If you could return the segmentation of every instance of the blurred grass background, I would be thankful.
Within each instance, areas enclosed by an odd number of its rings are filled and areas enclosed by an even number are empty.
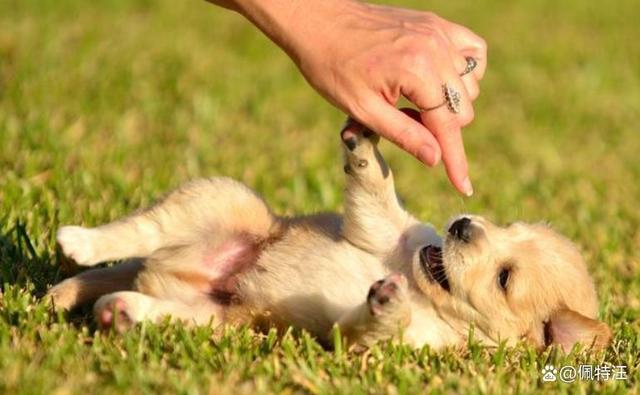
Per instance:
[[[68,273],[55,253],[54,233],[59,224],[98,225],[146,205],[171,188],[195,176],[229,175],[245,182],[263,194],[279,213],[340,210],[343,181],[337,132],[344,117],[310,89],[288,58],[242,18],[201,1],[135,0],[58,1],[6,0],[0,2],[0,373],[0,393],[150,392],[211,393],[272,392],[414,393],[418,390],[467,392],[636,391],[639,363],[640,267],[640,129],[640,1],[629,0],[604,3],[575,0],[442,2],[396,1],[398,5],[432,10],[481,34],[489,43],[489,67],[476,105],[476,120],[464,133],[476,195],[471,199],[460,198],[449,185],[442,168],[428,169],[387,143],[382,147],[396,175],[398,191],[411,211],[440,228],[455,212],[479,212],[500,222],[545,220],[581,244],[598,284],[603,318],[615,329],[617,342],[602,355],[575,354],[565,357],[552,352],[536,355],[527,348],[491,351],[472,346],[469,351],[440,353],[383,344],[365,357],[326,352],[305,335],[279,339],[254,336],[245,330],[231,331],[221,342],[212,341],[209,329],[188,330],[175,325],[147,325],[122,337],[98,333],[86,317],[62,317],[51,313],[36,297]],[[545,362],[577,364],[586,362],[628,364],[629,381],[541,384],[539,370]]]

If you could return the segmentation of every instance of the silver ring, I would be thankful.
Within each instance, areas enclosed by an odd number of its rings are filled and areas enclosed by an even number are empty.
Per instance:
[[[475,58],[471,57],[465,57],[466,62],[466,66],[464,70],[459,76],[463,76],[472,72],[476,67],[478,63]]]
[[[450,112],[456,114],[460,113],[461,96],[459,92],[454,89],[451,85],[446,83],[442,85],[444,100],[441,104],[436,106],[424,109],[421,110],[424,112],[434,110],[446,105]]]

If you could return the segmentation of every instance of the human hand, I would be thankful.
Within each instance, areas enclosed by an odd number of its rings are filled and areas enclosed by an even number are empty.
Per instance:
[[[373,5],[351,0],[208,0],[236,10],[249,19],[290,55],[311,85],[328,100],[360,122],[415,156],[426,165],[433,166],[442,158],[450,180],[459,191],[469,196],[473,193],[460,129],[471,122],[474,116],[472,102],[479,94],[478,82],[484,75],[486,64],[486,45],[483,39],[464,27],[450,22],[432,13],[399,8]],[[443,87],[445,83],[460,94],[460,111],[455,115],[445,106],[437,107],[444,102]],[[397,109],[395,105],[402,95],[422,110],[419,116],[413,118]],[[466,57],[474,57],[478,66],[470,73],[460,76],[467,64]]]
[[[485,41],[466,28],[447,21],[434,14],[404,9],[340,1],[337,15],[321,17],[322,12],[315,13],[302,28],[308,33],[289,43],[295,59],[307,80],[327,99],[362,123],[430,166],[436,165],[441,156],[451,182],[462,194],[471,195],[473,191],[468,175],[468,170],[460,128],[471,122],[474,116],[472,102],[479,94],[478,82],[483,76],[486,65],[486,46]],[[442,86],[445,82],[461,94],[460,113],[454,114],[445,106],[426,111],[444,102]],[[419,122],[394,107],[402,95],[422,110]],[[470,74],[460,76],[466,66],[466,57],[473,57],[479,64]],[[332,13],[328,6],[323,12]]]

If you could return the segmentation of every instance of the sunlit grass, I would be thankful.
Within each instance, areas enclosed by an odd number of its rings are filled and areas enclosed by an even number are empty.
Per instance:
[[[382,147],[396,175],[398,189],[407,206],[420,217],[441,227],[452,214],[477,211],[500,222],[545,220],[580,244],[596,279],[601,301],[601,317],[615,330],[615,342],[603,355],[538,353],[526,348],[487,350],[473,344],[468,351],[435,352],[383,344],[364,355],[328,352],[303,333],[261,337],[244,330],[231,330],[215,342],[210,328],[186,329],[171,324],[142,326],[123,336],[97,332],[86,311],[68,316],[56,315],[38,300],[47,287],[74,272],[55,255],[54,232],[61,223],[101,224],[147,204],[166,191],[190,178],[225,174],[240,179],[261,192],[279,213],[340,210],[343,182],[337,131],[344,117],[310,89],[287,58],[241,18],[201,2],[140,1],[10,1],[0,3],[0,217],[0,393],[100,392],[259,393],[280,391],[321,393],[518,392],[607,390],[621,393],[638,382],[640,311],[640,208],[640,77],[639,2],[628,0],[608,4],[580,1],[434,2],[435,11],[471,27],[490,42],[490,64],[476,108],[476,121],[464,132],[476,194],[472,199],[462,199],[449,185],[441,166],[430,171],[386,143]],[[579,365],[605,362],[628,365],[629,381],[542,384],[539,372],[546,363]],[[401,3],[425,8],[420,1]]]

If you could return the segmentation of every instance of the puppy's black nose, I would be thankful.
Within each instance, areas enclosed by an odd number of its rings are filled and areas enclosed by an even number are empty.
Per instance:
[[[453,222],[448,230],[449,234],[454,237],[465,242],[469,242],[471,238],[471,221],[468,217],[463,217]]]

